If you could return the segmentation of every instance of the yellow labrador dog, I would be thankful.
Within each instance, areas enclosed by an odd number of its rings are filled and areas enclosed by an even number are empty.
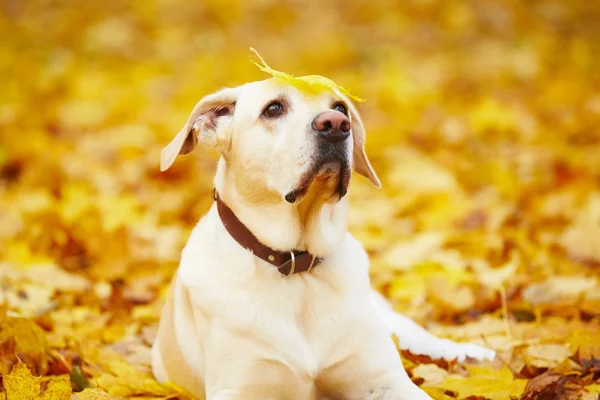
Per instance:
[[[161,170],[169,169],[178,154],[188,154],[200,141],[216,148],[221,154],[214,183],[214,205],[195,227],[183,251],[179,270],[174,278],[162,314],[158,334],[153,347],[153,371],[158,381],[171,381],[203,400],[297,399],[430,399],[408,378],[390,335],[394,330],[419,352],[450,358],[470,356],[477,358],[493,357],[492,351],[471,345],[461,345],[437,339],[411,321],[396,314],[370,288],[367,253],[347,231],[348,201],[346,195],[353,169],[379,187],[380,182],[365,153],[365,132],[359,114],[347,97],[332,89],[310,94],[275,78],[221,90],[200,100],[183,128],[161,154]]]

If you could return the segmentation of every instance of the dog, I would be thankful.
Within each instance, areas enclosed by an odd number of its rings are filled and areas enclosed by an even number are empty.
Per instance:
[[[161,171],[169,168],[179,154],[188,154],[201,141],[220,152],[213,193],[214,204],[193,230],[181,256],[180,266],[172,280],[152,350],[152,371],[159,382],[172,382],[200,399],[218,400],[289,399],[403,399],[418,400],[431,398],[409,379],[390,334],[394,332],[420,352],[451,358],[491,358],[493,351],[476,346],[437,339],[412,321],[393,312],[382,297],[370,287],[368,256],[360,243],[347,231],[348,204],[347,189],[354,171],[378,187],[382,186],[365,152],[365,130],[357,109],[346,95],[335,89],[308,92],[280,79],[273,78],[224,89],[203,98],[193,110],[186,124],[161,153]]]

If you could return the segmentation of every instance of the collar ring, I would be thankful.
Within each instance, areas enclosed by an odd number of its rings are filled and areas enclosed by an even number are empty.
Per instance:
[[[296,265],[295,255],[293,251],[290,251],[291,259],[291,268],[289,273],[287,274],[288,276],[293,274],[295,270],[295,263]]]

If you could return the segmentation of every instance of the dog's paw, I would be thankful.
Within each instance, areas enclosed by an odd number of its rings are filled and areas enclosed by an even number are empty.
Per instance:
[[[496,355],[495,351],[474,344],[466,343],[459,343],[446,339],[441,339],[433,336],[427,337],[421,337],[416,340],[408,335],[402,333],[399,335],[400,347],[403,350],[407,350],[414,354],[425,355],[433,359],[457,360],[462,362],[469,358],[475,359],[480,361],[487,360],[493,360]]]

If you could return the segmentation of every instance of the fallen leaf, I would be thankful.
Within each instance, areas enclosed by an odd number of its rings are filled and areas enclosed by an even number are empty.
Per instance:
[[[450,375],[441,383],[437,386],[457,393],[459,398],[463,398],[471,396],[479,396],[493,400],[504,400],[522,395],[527,383],[526,380],[513,378],[512,372],[505,367],[500,370],[496,370],[488,368],[472,367],[466,367],[469,373],[467,377],[455,375]]]
[[[540,398],[540,395],[545,392],[564,377],[562,374],[555,374],[548,372],[531,379],[527,384],[521,400],[528,400],[536,399]]]
[[[600,326],[593,330],[587,330],[579,329],[572,331],[566,341],[571,344],[572,348],[577,354],[580,359],[585,359],[589,360],[593,358],[600,359]]]
[[[464,312],[472,308],[475,303],[475,297],[472,291],[469,287],[463,286],[452,287],[442,278],[432,278],[427,281],[427,295],[429,300],[434,304],[438,305],[439,309],[452,313],[452,312],[459,313]]]
[[[547,372],[534,378],[528,382],[523,395],[520,400],[533,400],[549,398],[570,399],[576,399],[580,398],[580,394],[582,387],[578,384],[576,376],[573,376],[558,374],[551,372]]]
[[[15,354],[5,354],[4,357],[14,362],[17,353],[31,365],[35,366],[37,370],[41,373],[45,372],[47,365],[47,359],[46,350],[47,342],[45,332],[32,320],[24,318],[14,317],[6,317],[0,326],[0,343],[6,343],[10,340],[14,340],[15,347],[11,347]]]
[[[542,282],[529,285],[523,292],[523,298],[531,304],[536,305],[556,302],[563,298],[571,298],[576,297],[588,291],[600,290],[597,286],[597,277],[571,276],[553,276]]]
[[[71,396],[72,389],[69,376],[67,375],[60,375],[62,376],[53,377],[49,382],[46,388],[41,397],[41,400],[69,400]]]
[[[585,392],[586,392],[592,395],[600,395],[600,383],[596,384],[594,384],[587,386],[584,388]]]
[[[149,371],[145,372],[122,361],[116,360],[107,363],[107,370],[110,372],[101,375],[96,378],[97,385],[104,389],[109,393],[115,396],[121,397],[150,395],[161,396],[169,396],[174,392],[158,383],[153,377]]]
[[[418,378],[423,380],[422,386],[434,386],[444,381],[447,376],[448,376],[448,372],[435,364],[421,364],[412,369],[412,375],[413,379]]]
[[[4,376],[3,381],[6,393],[6,400],[37,400],[40,393],[40,378],[32,376],[28,367],[19,359],[9,374]]]
[[[399,243],[387,251],[384,258],[389,265],[393,265],[399,269],[408,269],[419,263],[427,261],[429,256],[434,252],[440,249],[444,241],[443,235],[430,233],[416,236],[409,242],[403,243]]]
[[[568,228],[560,238],[560,242],[573,256],[578,258],[592,260],[596,262],[600,262],[600,247],[597,240],[600,235],[600,192],[596,192],[589,197],[585,206],[581,209],[572,226]]]
[[[472,264],[479,282],[489,287],[496,288],[502,287],[506,281],[513,277],[521,260],[519,256],[516,252],[513,252],[508,262],[501,266],[492,268],[487,261],[480,259],[474,260]]]
[[[525,349],[524,354],[526,363],[537,368],[552,368],[556,366],[572,355],[574,353],[569,344],[542,344],[536,345],[529,346]]]
[[[83,400],[120,400],[121,398],[112,395],[100,389],[94,388],[89,388],[75,394],[76,399]]]

